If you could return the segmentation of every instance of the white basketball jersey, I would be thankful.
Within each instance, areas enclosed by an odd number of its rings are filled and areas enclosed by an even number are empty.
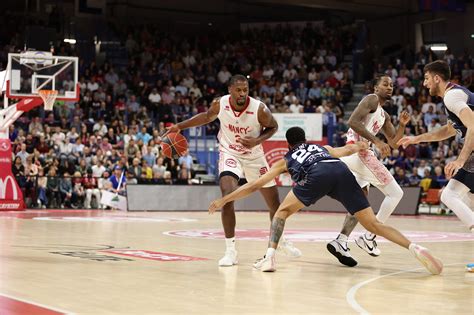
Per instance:
[[[375,136],[382,128],[385,122],[385,113],[380,103],[379,103],[377,108],[375,112],[368,114],[362,123],[371,134]],[[347,131],[347,143],[353,143],[359,141],[364,137],[359,136],[352,128]]]
[[[248,159],[254,159],[263,156],[264,153],[262,145],[258,145],[250,149],[237,142],[238,137],[259,137],[262,131],[262,127],[258,120],[258,110],[261,102],[251,97],[248,97],[246,106],[241,112],[235,111],[230,101],[230,95],[226,95],[220,98],[220,108],[218,118],[220,121],[220,130],[218,136],[220,147],[220,149],[238,157]]]

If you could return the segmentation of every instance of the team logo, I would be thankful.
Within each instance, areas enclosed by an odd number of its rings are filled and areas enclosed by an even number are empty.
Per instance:
[[[414,242],[441,242],[464,241],[474,241],[474,234],[470,233],[457,233],[433,231],[401,231],[404,235]],[[298,242],[327,242],[333,240],[338,233],[338,230],[330,230],[325,229],[321,230],[285,230],[285,238],[291,241]],[[224,231],[220,230],[211,230],[180,230],[163,232],[163,234],[171,236],[191,238],[218,239],[225,239]],[[243,240],[268,241],[269,233],[269,229],[240,229],[236,231],[236,238]],[[362,232],[353,232],[353,240],[364,233]],[[389,242],[385,239],[380,237],[379,242]]]
[[[264,167],[260,168],[259,172],[261,176],[267,173],[268,172],[268,168],[267,167]]]
[[[231,158],[227,159],[226,158],[225,163],[226,165],[232,168],[236,168],[237,164],[237,162],[233,159],[229,159]]]

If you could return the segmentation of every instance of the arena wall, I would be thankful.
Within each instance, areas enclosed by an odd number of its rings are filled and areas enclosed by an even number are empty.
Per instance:
[[[218,186],[209,186],[205,185],[191,186],[145,185],[130,185],[127,187],[128,201],[128,211],[200,211],[207,210],[211,201],[220,197],[220,190]],[[417,187],[403,188],[404,196],[394,213],[413,215],[418,214],[418,207],[420,198],[421,188]],[[247,198],[236,202],[235,209],[240,211],[245,210],[251,211],[268,209],[262,197],[259,193],[255,193]],[[347,212],[340,203],[328,197],[324,197],[315,204],[304,210],[327,212]],[[379,208],[384,196],[378,189],[372,188],[369,194],[369,201],[376,212]],[[292,187],[279,187],[280,200],[282,199]]]

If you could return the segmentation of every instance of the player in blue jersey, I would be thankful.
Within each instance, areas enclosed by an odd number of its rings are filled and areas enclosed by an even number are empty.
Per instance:
[[[397,230],[378,221],[363,192],[350,170],[338,157],[346,156],[368,148],[367,144],[362,141],[339,148],[306,143],[305,132],[301,127],[293,127],[287,130],[286,137],[289,147],[289,151],[284,158],[273,165],[270,171],[255,181],[246,184],[230,194],[212,202],[209,208],[211,214],[228,202],[245,197],[258,189],[284,172],[288,172],[296,184],[283,201],[277,211],[272,221],[270,239],[266,255],[255,263],[254,267],[262,271],[275,271],[275,251],[283,231],[286,219],[290,216],[306,206],[313,204],[323,196],[327,195],[337,200],[343,204],[349,213],[355,216],[362,225],[368,230],[410,250],[421,263],[433,274],[441,273],[443,265],[438,259],[431,255],[428,249],[412,243]]]
[[[399,140],[398,144],[406,147],[410,144],[416,144],[422,142],[428,142],[441,141],[452,137],[458,134],[460,138],[464,140],[463,148],[456,160],[448,163],[445,167],[445,176],[450,179],[447,186],[443,190],[441,197],[441,201],[454,212],[463,223],[474,233],[474,156],[473,152],[474,148],[474,94],[466,88],[449,82],[450,76],[451,75],[449,65],[444,61],[438,60],[428,64],[424,68],[424,86],[429,89],[430,96],[438,96],[443,98],[444,107],[448,116],[448,124],[434,131],[416,136],[405,137]]]

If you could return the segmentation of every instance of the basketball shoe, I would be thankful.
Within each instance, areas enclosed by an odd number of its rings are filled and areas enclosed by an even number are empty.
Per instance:
[[[349,267],[353,267],[357,265],[357,261],[356,260],[352,258],[351,254],[349,253],[350,249],[347,247],[347,243],[344,243],[336,239],[327,244],[327,250],[338,259],[340,263]]]
[[[375,240],[375,236],[374,234],[372,238],[368,238],[366,234],[362,235],[358,238],[355,241],[358,246],[372,256],[375,257],[379,256],[381,252],[380,251],[377,247],[377,244]]]
[[[219,266],[226,267],[235,265],[238,263],[237,256],[237,250],[227,249],[225,253],[224,257],[219,260]]]
[[[298,258],[302,256],[302,252],[297,248],[296,248],[292,242],[282,237],[279,242],[277,249],[277,250],[282,252],[289,257],[294,258]]]
[[[421,262],[428,271],[434,275],[437,275],[441,273],[443,269],[443,263],[438,259],[432,255],[428,249],[416,244],[410,244],[409,250],[414,254],[417,259]]]
[[[265,256],[262,258],[257,259],[257,260],[253,265],[254,268],[263,272],[272,272],[276,271],[275,262],[275,255],[270,255],[272,256]]]

